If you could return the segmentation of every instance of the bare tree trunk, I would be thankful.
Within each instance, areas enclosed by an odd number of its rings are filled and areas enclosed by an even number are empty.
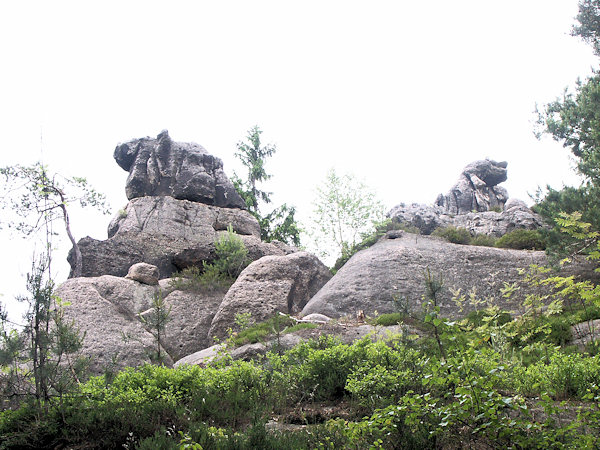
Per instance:
[[[82,255],[79,247],[71,231],[70,224],[69,216],[65,204],[64,193],[58,189],[56,190],[59,195],[61,199],[60,208],[62,209],[66,232],[70,241],[72,245],[74,262],[72,270],[72,277],[76,278],[82,276]]]

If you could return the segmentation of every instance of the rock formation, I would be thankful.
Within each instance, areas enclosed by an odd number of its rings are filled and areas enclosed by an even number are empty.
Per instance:
[[[91,357],[91,372],[100,373],[116,361],[118,367],[135,366],[151,361],[151,356],[156,346],[156,339],[142,321],[140,317],[152,313],[152,300],[157,295],[162,295],[166,305],[170,310],[169,321],[162,339],[162,348],[166,356],[164,363],[170,364],[186,355],[196,352],[210,345],[208,333],[213,317],[225,295],[224,291],[198,293],[187,291],[174,290],[170,285],[170,280],[161,280],[160,284],[151,285],[125,278],[106,275],[99,277],[83,277],[71,279],[61,285],[57,292],[58,296],[71,304],[65,310],[66,317],[75,321],[76,326],[85,334],[83,353]]]
[[[314,294],[331,278],[331,274],[327,267],[312,254],[305,252],[299,252],[285,256],[268,256],[252,263],[243,271],[227,293],[213,319],[209,333],[209,337],[221,339],[227,336],[227,329],[233,325],[236,315],[240,313],[252,313],[252,322],[260,322],[270,317],[277,311],[289,314],[298,314]]]
[[[223,171],[223,164],[221,160],[211,155],[200,145],[193,143],[174,143],[165,130],[154,139],[148,137],[134,140],[118,145],[114,152],[114,157],[120,167],[129,172],[126,187],[126,193],[129,200],[140,197],[151,196],[165,196],[227,208],[246,208],[245,203]]]
[[[222,170],[222,163],[197,144],[174,143],[164,131],[156,139],[146,138],[136,140],[117,146],[114,157],[120,165],[131,169],[126,189],[130,202],[112,220],[108,228],[108,240],[101,241],[87,237],[80,240],[79,245],[82,255],[82,276],[93,277],[104,275],[125,276],[132,265],[141,262],[149,263],[158,267],[160,278],[165,278],[177,271],[191,265],[201,265],[203,261],[211,262],[215,258],[214,243],[220,233],[225,232],[229,226],[241,236],[249,250],[249,257],[254,260],[266,255],[283,255],[296,250],[288,246],[261,242],[259,224],[253,216],[242,208],[241,199]]]
[[[331,317],[354,316],[361,310],[368,315],[394,312],[394,299],[405,302],[412,312],[420,312],[425,292],[424,274],[428,269],[433,276],[441,276],[445,286],[439,294],[441,313],[445,316],[455,317],[461,314],[451,298],[458,288],[464,294],[475,290],[478,299],[495,299],[503,309],[516,309],[527,292],[526,285],[521,288],[513,304],[501,299],[500,290],[505,283],[518,283],[522,277],[518,272],[518,268],[526,268],[531,264],[543,264],[547,262],[545,254],[539,251],[512,250],[451,244],[437,237],[404,233],[400,237],[396,232],[393,239],[382,238],[377,244],[354,255],[318,293],[307,303],[302,312],[302,316],[318,313]],[[573,265],[568,268],[568,274],[576,273],[589,279],[599,279],[590,265]]]
[[[507,180],[507,162],[498,162],[487,159],[473,162],[464,168],[457,182],[446,195],[440,194],[434,203],[450,214],[465,214],[474,211],[478,212],[490,210],[497,207],[501,209],[508,198],[508,192],[497,184]]]
[[[473,234],[484,234],[499,237],[518,228],[534,230],[544,226],[542,218],[536,214],[521,200],[509,198],[507,191],[497,184],[507,179],[507,162],[500,163],[490,160],[472,162],[464,168],[458,181],[446,195],[439,195],[434,205],[412,204],[401,203],[390,210],[387,215],[396,222],[417,228],[421,234],[429,235],[438,227],[452,226],[466,228]]]
[[[152,300],[161,295],[170,311],[168,324],[161,338],[161,353],[166,355],[164,362],[168,364],[208,347],[212,341],[211,330],[220,336],[233,323],[236,312],[249,311],[256,322],[278,309],[297,313],[331,276],[327,268],[315,257],[280,242],[266,243],[261,241],[259,223],[244,207],[243,202],[223,172],[221,161],[196,144],[174,143],[164,131],[156,139],[144,138],[117,146],[115,157],[120,166],[131,172],[125,189],[130,203],[110,221],[107,240],[101,241],[87,237],[79,241],[83,262],[83,277],[70,279],[59,287],[58,294],[69,306],[65,308],[65,314],[85,334],[83,353],[91,357],[91,373],[100,373],[115,363],[117,368],[135,366],[149,361],[156,348],[156,340],[143,318],[153,314]],[[168,277],[174,272],[192,266],[202,268],[204,262],[211,262],[216,258],[215,241],[230,228],[238,234],[247,248],[249,258],[255,262],[232,288],[225,303],[226,290],[176,290]]]

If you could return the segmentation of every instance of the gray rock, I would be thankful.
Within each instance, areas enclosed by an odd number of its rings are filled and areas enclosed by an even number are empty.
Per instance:
[[[457,182],[446,195],[439,194],[435,204],[442,207],[445,212],[451,214],[465,214],[474,211],[487,211],[496,207],[502,208],[508,198],[508,194],[505,189],[497,185],[507,179],[507,163],[488,159],[473,162],[464,168]]]
[[[227,329],[234,324],[235,316],[239,313],[252,313],[252,322],[260,322],[271,316],[277,311],[289,314],[293,314],[299,312],[313,295],[331,278],[331,272],[313,255],[306,252],[299,252],[288,255],[282,256],[266,256],[252,263],[243,271],[227,293],[214,318],[209,333],[210,337],[224,338],[227,334]]]
[[[184,200],[180,200],[166,196],[161,197],[144,197],[131,200],[125,209],[114,217],[109,226],[108,233],[109,238],[125,234],[140,233],[169,236],[190,241],[204,241],[208,235],[214,242],[218,231],[226,231],[228,226],[232,227],[233,231],[241,235],[249,235],[260,238],[260,228],[256,219],[248,211],[241,210],[220,208]]]
[[[518,268],[527,268],[531,264],[546,264],[546,257],[543,252],[511,250],[451,244],[435,237],[406,234],[398,239],[383,239],[373,246],[354,255],[337,273],[308,303],[302,311],[301,316],[318,313],[334,318],[345,316],[355,317],[361,309],[367,315],[394,312],[394,299],[405,301],[409,309],[415,312],[421,311],[425,292],[424,275],[427,270],[435,276],[442,276],[445,286],[439,294],[439,304],[443,315],[453,317],[463,315],[452,300],[454,289],[464,294],[475,291],[477,298],[500,302],[501,308],[516,309],[529,291],[527,286],[523,286],[510,302],[505,302],[500,295],[500,289],[507,283],[518,283],[521,279]],[[587,277],[599,277],[586,265],[568,268]]]
[[[402,203],[392,208],[387,214],[387,217],[398,223],[418,229],[421,234],[430,235],[436,228],[446,226],[450,224],[452,220],[451,216],[446,214],[442,207],[415,203],[409,204]]]
[[[330,322],[331,318],[322,314],[314,313],[316,314],[310,314],[306,316],[304,316],[302,321],[304,322],[319,323],[325,323]]]
[[[222,344],[217,344],[210,347],[203,349],[192,354],[186,356],[177,361],[174,365],[174,367],[179,367],[183,365],[197,365],[204,366],[214,359],[219,356],[219,354],[225,350],[225,346]]]
[[[166,327],[164,347],[175,362],[184,356],[209,346],[211,342],[208,333],[213,319],[225,295],[225,291],[198,294],[194,292],[176,290],[165,297],[165,304],[171,309],[169,322]]]
[[[507,201],[503,212],[487,211],[475,212],[453,215],[446,213],[441,207],[414,203],[409,205],[402,203],[389,210],[387,216],[397,223],[417,228],[421,234],[430,235],[436,228],[450,226],[466,228],[472,235],[483,234],[499,237],[516,229],[527,229],[534,230],[545,226],[542,218],[531,210],[523,201],[511,198]]]
[[[92,373],[98,374],[111,364],[114,357],[118,361],[117,368],[128,366],[136,366],[149,361],[149,357],[155,350],[156,340],[152,334],[153,330],[147,329],[139,316],[152,314],[152,302],[156,295],[163,295],[166,307],[170,309],[169,321],[162,339],[162,348],[166,356],[165,363],[170,364],[184,356],[193,353],[210,345],[208,335],[212,320],[226,292],[199,293],[174,290],[169,284],[169,280],[162,280],[156,285],[143,284],[129,279],[106,275],[101,277],[89,278],[73,278],[62,284],[57,292],[61,299],[69,304],[65,311],[66,317],[73,320],[80,331],[85,333],[83,353],[92,357]]]
[[[266,345],[262,343],[255,343],[253,344],[247,344],[231,350],[230,354],[233,359],[236,360],[240,359],[241,360],[249,361],[256,358],[257,356],[266,354],[268,350]]]
[[[128,366],[136,366],[148,361],[155,348],[155,338],[143,327],[132,308],[148,309],[155,288],[129,280],[108,276],[95,279],[87,278],[76,278],[68,280],[58,288],[57,295],[64,301],[70,303],[65,309],[65,318],[73,321],[81,333],[85,333],[83,344],[82,353],[91,358],[90,369],[91,374],[100,374],[107,368],[121,369]],[[168,366],[173,363],[172,359],[167,356],[165,362]]]
[[[126,208],[114,218],[109,227],[109,240],[100,241],[87,237],[79,241],[82,258],[82,277],[94,277],[104,275],[125,276],[132,265],[142,262],[158,266],[160,278],[165,278],[182,269],[191,266],[201,266],[203,261],[212,262],[215,257],[215,241],[221,233],[226,233],[227,226],[231,225],[233,231],[239,234],[249,251],[249,259],[255,260],[267,255],[282,255],[295,249],[272,243],[261,243],[260,238],[260,231],[257,220],[246,211],[238,209],[227,209],[166,197],[144,197],[131,200]]]
[[[154,139],[149,137],[133,140],[117,146],[114,152],[114,157],[120,167],[129,172],[126,187],[127,199],[149,196],[167,196],[227,208],[246,208],[245,203],[223,171],[223,164],[221,160],[211,155],[200,145],[193,143],[179,143],[172,141],[165,129]]]
[[[585,349],[586,345],[593,340],[597,340],[600,339],[600,319],[590,321],[582,322],[571,326],[571,331],[573,338],[571,344],[579,346],[581,349]]]
[[[125,278],[133,280],[144,284],[151,285],[158,285],[159,279],[159,272],[158,267],[150,264],[144,263],[138,263],[133,265],[129,268],[128,272]]]

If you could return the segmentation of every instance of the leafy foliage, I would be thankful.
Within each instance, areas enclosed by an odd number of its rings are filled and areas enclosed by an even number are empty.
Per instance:
[[[221,235],[215,242],[215,246],[216,258],[213,264],[217,271],[234,279],[237,278],[242,271],[249,263],[248,252],[241,238],[235,233],[230,225],[226,233]]]
[[[333,243],[336,252],[342,258],[348,258],[357,247],[360,239],[372,234],[372,230],[383,221],[383,205],[376,197],[375,193],[364,184],[351,175],[338,175],[334,169],[329,169],[324,182],[317,189],[312,220],[315,228],[313,237],[321,255],[326,256],[330,254],[332,249],[327,247],[327,243]]]
[[[541,250],[545,249],[545,243],[543,238],[540,233],[536,230],[515,229],[501,237],[496,241],[495,246],[500,248],[521,249]]]
[[[443,238],[452,243],[459,244],[469,244],[471,241],[471,233],[466,229],[462,227],[446,226],[448,227],[444,227],[436,228],[432,234]]]
[[[62,177],[57,174],[51,174],[46,166],[39,162],[29,167],[18,165],[0,168],[0,173],[3,177],[3,183],[2,190],[5,194],[0,197],[0,207],[17,216],[14,220],[9,213],[3,215],[4,220],[0,222],[0,226],[4,222],[27,236],[37,232],[48,224],[60,219],[64,222],[65,230],[74,250],[74,266],[72,275],[76,277],[81,275],[82,260],[78,245],[71,231],[68,205],[78,203],[80,207],[92,206],[107,214],[109,211],[106,205],[104,196],[89,186],[85,178],[77,177]]]
[[[211,263],[203,262],[202,271],[200,268],[192,266],[184,269],[176,276],[171,281],[171,286],[180,290],[189,290],[199,292],[204,291],[211,292],[228,288],[239,275],[245,267],[249,264],[248,251],[242,240],[233,230],[229,225],[227,232],[221,235],[215,242],[215,247],[216,259]]]
[[[232,179],[234,186],[247,205],[249,212],[258,220],[261,230],[261,239],[267,242],[277,240],[298,246],[300,242],[300,230],[295,218],[295,207],[284,204],[274,209],[266,215],[260,212],[259,202],[271,203],[271,193],[259,189],[256,185],[271,178],[264,168],[267,158],[275,153],[276,147],[272,145],[262,146],[260,138],[262,131],[257,125],[248,131],[247,142],[240,141],[237,146],[236,156],[247,169],[247,179],[243,180],[235,174]]]

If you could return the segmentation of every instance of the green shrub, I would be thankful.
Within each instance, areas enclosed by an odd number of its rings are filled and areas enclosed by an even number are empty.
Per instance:
[[[472,238],[471,233],[466,229],[462,227],[446,226],[448,227],[443,227],[437,228],[433,231],[432,235],[441,237],[445,239],[449,242],[457,244],[469,244]]]
[[[204,263],[204,272],[197,267],[189,267],[184,269],[173,277],[170,282],[172,288],[179,290],[198,292],[213,292],[219,290],[224,290],[231,286],[234,280],[230,277],[224,274],[214,265]]]
[[[494,247],[498,238],[484,234],[478,234],[472,238],[470,242],[470,245],[479,246]]]
[[[244,268],[249,264],[248,252],[241,238],[235,233],[230,224],[226,234],[222,234],[215,242],[215,248],[216,258],[212,263],[202,262],[202,270],[197,267],[187,267],[177,274],[171,281],[171,286],[176,289],[181,290],[189,290],[199,292],[205,291],[212,292],[218,290],[227,289],[239,275]]]
[[[600,356],[588,357],[576,353],[567,355],[557,351],[550,356],[550,361],[539,361],[527,367],[520,366],[515,367],[513,381],[517,390],[525,395],[537,395],[546,392],[557,399],[576,398],[583,399],[593,387],[600,385]]]
[[[545,243],[541,234],[536,230],[516,229],[504,235],[496,241],[496,247],[514,249],[518,249],[545,250]]]
[[[375,325],[387,326],[391,326],[396,325],[403,322],[406,317],[406,314],[397,312],[398,313],[392,313],[382,314],[377,317],[375,321]]]
[[[296,321],[287,316],[278,315],[270,318],[265,321],[254,324],[245,329],[242,330],[232,337],[231,342],[233,345],[238,346],[260,342],[264,342],[278,331],[281,333],[288,332],[288,327],[296,326]]]
[[[479,327],[483,325],[485,321],[483,320],[495,316],[491,322],[492,325],[501,326],[513,320],[512,316],[510,313],[503,311],[496,313],[491,312],[485,309],[468,312],[466,318],[468,322],[475,327]]]
[[[216,240],[215,245],[216,258],[213,264],[217,271],[232,278],[237,278],[242,271],[249,263],[248,252],[241,238],[235,233],[229,224],[226,234],[223,234]]]

